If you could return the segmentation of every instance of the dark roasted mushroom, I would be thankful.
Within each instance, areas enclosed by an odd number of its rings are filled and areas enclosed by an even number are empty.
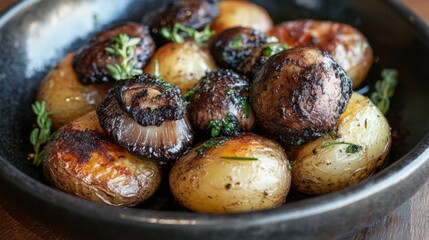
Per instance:
[[[158,43],[165,42],[160,33],[161,29],[164,27],[171,31],[177,22],[185,27],[200,30],[213,21],[219,14],[218,0],[173,0],[164,8],[152,12],[146,15],[143,19],[143,23],[147,24],[150,28],[151,33]]]
[[[172,161],[179,157],[192,143],[193,137],[191,127],[185,115],[186,111],[186,104],[183,100],[179,89],[166,82],[163,82],[153,75],[148,74],[144,74],[135,77],[132,79],[118,82],[110,91],[108,95],[97,108],[97,113],[102,127],[116,140],[118,144],[128,149],[129,151],[144,157],[156,160],[161,163],[164,163]]]
[[[189,106],[189,117],[194,127],[200,130],[208,132],[214,137],[220,135],[233,135],[240,131],[250,131],[254,125],[254,115],[249,102],[250,87],[248,79],[230,70],[217,70],[207,74],[200,80],[198,84],[191,92],[196,94],[190,98],[191,102]]]
[[[286,144],[299,145],[323,135],[336,125],[340,115],[345,110],[352,93],[352,84],[346,73],[327,53],[313,48],[306,47],[302,48],[298,47],[289,50],[283,51],[271,57],[255,75],[252,92],[252,102],[255,113],[262,128]]]
[[[246,58],[250,55],[254,48],[256,48],[267,43],[268,39],[266,35],[259,31],[249,28],[239,27],[235,27],[224,31],[217,35],[213,41],[211,46],[210,51],[219,65],[226,68],[237,69],[238,65]]]
[[[105,50],[115,44],[112,38],[117,37],[122,34],[126,34],[129,38],[140,38],[140,43],[133,47],[134,51],[134,55],[132,59],[132,66],[137,69],[142,69],[153,54],[155,50],[155,45],[147,27],[141,24],[135,23],[127,23],[109,29],[98,34],[91,38],[89,42],[80,49],[74,59],[73,66],[80,80],[83,84],[98,83],[102,83],[114,80],[110,72],[107,68],[107,65],[120,64],[122,60],[121,57],[110,53]]]
[[[250,55],[243,61],[239,63],[237,70],[238,73],[248,76],[251,80],[256,71],[260,69],[265,62],[272,56],[282,51],[291,48],[284,43],[272,42],[274,43],[269,43],[259,47],[253,49]]]

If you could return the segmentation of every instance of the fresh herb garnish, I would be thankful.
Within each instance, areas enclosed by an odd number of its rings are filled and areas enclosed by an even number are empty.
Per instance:
[[[339,145],[343,144],[345,145],[349,145],[346,150],[346,153],[356,153],[362,150],[363,148],[360,146],[353,143],[343,142],[327,142],[323,144],[322,143],[321,148],[324,148],[335,145]]]
[[[106,66],[113,78],[117,80],[121,80],[128,79],[136,75],[142,74],[144,72],[140,69],[135,69],[132,60],[134,57],[134,51],[133,47],[137,45],[141,42],[141,38],[131,38],[126,34],[121,34],[117,37],[111,38],[114,44],[109,47],[105,47],[105,51],[109,53],[120,57],[121,59],[120,64],[110,64]]]
[[[30,141],[33,146],[34,151],[33,164],[39,166],[43,159],[44,154],[44,150],[40,150],[43,144],[45,144],[49,139],[51,135],[51,128],[52,122],[49,118],[50,112],[48,112],[46,108],[46,104],[44,101],[40,102],[36,101],[32,106],[32,110],[37,117],[37,127],[32,130],[30,137]]]
[[[217,148],[218,147],[224,142],[228,139],[225,138],[213,138],[209,140],[208,140],[199,146],[200,147],[194,148],[196,149],[194,150],[200,154],[202,154],[209,149],[213,148]]]
[[[208,25],[202,30],[204,31],[198,31],[194,29],[186,27],[179,23],[176,23],[171,31],[167,28],[162,28],[160,32],[163,37],[170,41],[177,43],[183,43],[185,42],[185,38],[181,35],[180,36],[179,31],[186,33],[189,36],[193,38],[195,43],[199,46],[206,46],[205,42],[210,39],[211,36],[215,34],[215,31],[210,30],[209,26]]]
[[[290,49],[291,47],[285,44],[276,44],[274,45],[267,45],[262,48],[262,53],[264,56],[269,58],[270,57],[282,51]]]
[[[288,161],[287,166],[288,170],[292,170],[293,166],[292,162]]]
[[[336,132],[334,130],[330,130],[328,133],[329,134],[331,138],[335,140],[336,138]]]
[[[389,109],[390,105],[390,98],[393,96],[395,88],[398,83],[397,78],[398,74],[397,70],[391,69],[383,69],[381,73],[382,80],[378,80],[375,85],[375,92],[372,93],[371,98],[373,102],[379,109],[383,114],[386,114]]]
[[[185,101],[189,103],[193,98],[199,90],[200,89],[198,84],[195,86],[186,93],[185,93],[183,97],[184,97]]]
[[[306,142],[302,139],[300,138],[296,141],[296,145],[301,145],[305,143]]]
[[[256,161],[260,159],[253,157],[244,157],[236,156],[238,157],[224,156],[219,157],[222,159],[233,160],[237,160],[252,161]]]
[[[243,114],[244,118],[248,118],[249,116],[250,108],[249,97],[241,97],[239,101],[240,106],[241,105],[243,112]]]
[[[228,112],[227,117],[221,120],[223,121],[215,120],[211,120],[207,126],[207,130],[211,132],[210,133],[212,137],[216,137],[220,135],[221,133],[226,136],[230,136],[233,135],[237,127],[239,122],[238,121],[234,114]]]
[[[242,36],[241,34],[237,36],[234,40],[231,46],[232,49],[236,49],[235,50],[243,47]]]

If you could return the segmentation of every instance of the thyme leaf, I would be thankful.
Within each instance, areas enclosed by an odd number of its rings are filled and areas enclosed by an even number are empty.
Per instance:
[[[120,64],[110,64],[106,66],[106,67],[114,79],[121,80],[128,79],[136,75],[142,74],[144,72],[140,69],[135,69],[132,60],[135,54],[133,47],[137,45],[141,42],[141,38],[131,38],[126,34],[121,34],[117,37],[110,38],[115,43],[109,47],[106,47],[105,50],[107,53],[118,56],[121,58]]]
[[[43,160],[44,154],[44,150],[40,150],[43,145],[48,141],[51,135],[51,130],[52,122],[49,117],[52,113],[47,111],[46,104],[44,101],[40,102],[36,101],[32,106],[32,110],[37,117],[37,127],[33,129],[30,135],[30,141],[33,146],[34,152],[33,165],[39,166]]]
[[[375,85],[375,92],[372,93],[371,98],[373,102],[379,109],[384,115],[388,112],[390,105],[390,99],[393,95],[396,87],[398,83],[397,79],[398,73],[398,71],[393,69],[383,69],[381,73],[381,75],[382,79],[377,81]]]
[[[198,31],[194,29],[186,27],[179,23],[175,23],[175,24],[172,30],[170,30],[167,28],[162,28],[160,32],[163,37],[168,40],[177,43],[183,43],[185,42],[185,38],[181,35],[180,36],[180,32],[182,32],[191,37],[198,46],[204,46],[206,45],[206,41],[210,39],[210,37],[214,35],[216,33],[210,29],[208,25],[201,31]]]

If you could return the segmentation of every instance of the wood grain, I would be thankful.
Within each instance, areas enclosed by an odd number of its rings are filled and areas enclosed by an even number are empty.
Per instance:
[[[394,211],[388,214],[387,216],[363,229],[357,230],[340,238],[342,240],[354,239],[361,240],[367,239],[374,240],[386,239],[399,240],[408,240],[429,239],[429,181],[420,190],[417,194]],[[26,215],[18,209],[11,206],[4,200],[0,199],[0,239],[15,240],[23,239],[30,240],[55,239],[69,239],[67,236],[63,235]],[[429,0],[403,0],[404,3],[429,23]],[[17,1],[18,0],[0,0],[0,11]]]

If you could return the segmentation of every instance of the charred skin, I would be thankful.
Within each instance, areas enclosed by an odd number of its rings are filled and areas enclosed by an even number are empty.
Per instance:
[[[250,85],[247,78],[238,74],[231,70],[220,69],[209,73],[199,81],[197,87],[198,91],[192,99],[189,108],[189,117],[194,127],[202,131],[207,131],[207,127],[210,122],[214,120],[222,121],[230,112],[237,119],[238,123],[235,132],[246,131],[251,131],[255,122],[255,117],[250,105]]]
[[[45,155],[43,163],[43,170],[45,175],[51,184],[61,190],[88,200],[109,205],[125,207],[135,205],[149,198],[156,190],[160,184],[161,180],[161,169],[154,162],[140,158],[130,153],[125,149],[113,143],[100,126],[95,111],[94,111],[81,118],[61,128],[58,132],[54,133],[54,137],[48,144],[45,149]]]
[[[255,75],[252,92],[252,102],[255,113],[262,128],[285,144],[299,145],[323,135],[335,126],[340,116],[345,110],[352,93],[351,82],[342,68],[325,52],[312,48],[305,47],[303,48],[297,47],[277,54],[270,58],[260,70]]]
[[[37,100],[46,102],[47,109],[53,113],[49,116],[52,121],[52,128],[55,130],[66,124],[67,124],[91,111],[95,110],[96,107],[107,94],[108,90],[111,86],[111,83],[103,84],[93,84],[83,85],[79,80],[72,66],[72,63],[75,53],[69,53],[45,78],[39,88],[37,95]]]
[[[107,132],[119,145],[124,147],[131,152],[143,157],[155,160],[161,163],[165,163],[176,160],[192,143],[193,137],[191,126],[185,115],[186,111],[186,105],[183,100],[179,89],[165,82],[160,81],[154,75],[144,74],[132,79],[118,82],[109,92],[108,96],[103,100],[97,108],[97,112],[101,125]]]
[[[186,27],[199,30],[202,29],[213,21],[219,14],[219,7],[216,0],[172,0],[165,8],[153,11],[145,16],[142,22],[148,25],[151,33],[154,37],[158,44],[165,43],[165,39],[161,36],[160,32],[162,28],[166,28],[172,30],[175,24],[178,23]]]
[[[266,35],[260,31],[249,28],[239,27],[228,29],[222,32],[216,36],[211,45],[210,51],[213,56],[218,64],[223,67],[232,69],[236,70],[240,63],[245,59],[252,53],[253,49],[265,44],[269,41]]]
[[[121,34],[125,34],[132,38],[140,38],[141,40],[139,44],[133,47],[134,51],[134,57],[132,61],[134,68],[138,69],[142,69],[146,64],[155,51],[155,45],[147,27],[147,26],[136,23],[127,23],[109,29],[96,35],[90,39],[90,41],[80,49],[73,62],[73,66],[78,76],[80,81],[84,84],[109,82],[114,80],[106,66],[113,64],[120,64],[122,60],[119,56],[106,52],[106,47],[111,47],[115,42],[110,38],[117,37]]]
[[[372,49],[364,35],[356,29],[348,25],[340,23],[327,21],[303,20],[284,22],[276,26],[268,32],[268,35],[277,37],[280,41],[285,43],[292,47],[301,46],[313,46],[323,51],[327,51],[338,64],[345,70],[352,81],[354,89],[361,84],[365,78],[373,62],[373,54]]]
[[[291,180],[291,172],[288,166],[289,162],[281,146],[272,140],[249,133],[242,133],[236,137],[222,140],[218,147],[211,148],[202,153],[194,149],[182,156],[173,166],[169,179],[171,192],[181,205],[195,212],[228,213],[252,211],[277,207],[281,206],[285,201],[290,188]],[[254,160],[239,160],[232,158],[250,157]]]

